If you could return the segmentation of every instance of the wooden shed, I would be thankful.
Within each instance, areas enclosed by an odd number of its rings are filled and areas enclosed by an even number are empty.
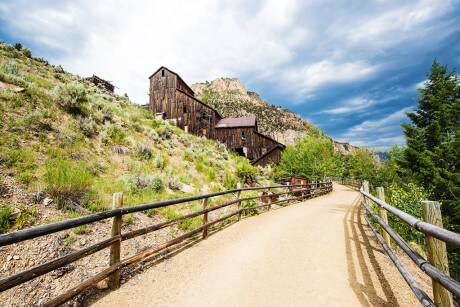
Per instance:
[[[200,136],[203,136],[220,141],[226,145],[228,149],[233,151],[247,158],[254,164],[263,166],[269,163],[278,163],[284,146],[271,138],[258,132],[257,121],[256,117],[222,118],[218,111],[204,103],[195,97],[193,91],[183,80],[178,74],[162,66],[149,77],[150,81],[150,93],[149,108],[159,118],[171,120],[179,127],[190,133]]]
[[[113,93],[114,91],[115,86],[108,81],[101,78],[93,74],[91,77],[88,77],[84,79],[96,85],[97,86],[102,88],[109,92]]]

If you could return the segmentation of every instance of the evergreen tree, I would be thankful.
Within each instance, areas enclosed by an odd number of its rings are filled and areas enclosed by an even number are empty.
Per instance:
[[[450,225],[458,231],[460,227],[460,171],[459,167],[460,155],[460,89],[459,76],[453,71],[449,71],[447,67],[440,64],[435,59],[424,88],[419,90],[418,110],[408,114],[412,124],[402,124],[407,142],[407,147],[399,163],[407,173],[418,183],[424,186],[434,200],[442,201],[443,209]]]

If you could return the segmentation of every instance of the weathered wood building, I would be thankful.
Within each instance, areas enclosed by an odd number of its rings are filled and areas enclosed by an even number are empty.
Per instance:
[[[113,93],[114,91],[115,86],[108,81],[105,80],[95,75],[90,76],[92,77],[88,77],[84,79],[96,85],[97,86],[102,88],[109,92]]]
[[[175,121],[176,125],[187,132],[217,140],[225,144],[228,148],[249,159],[253,164],[260,165],[265,165],[269,163],[278,163],[281,157],[281,153],[285,146],[269,137],[258,132],[256,117],[222,118],[218,111],[204,103],[195,97],[193,91],[183,80],[178,74],[164,67],[161,67],[149,77],[150,81],[150,94],[149,106],[151,111],[155,113],[158,117]]]

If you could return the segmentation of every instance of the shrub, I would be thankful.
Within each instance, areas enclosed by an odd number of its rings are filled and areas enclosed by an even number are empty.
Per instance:
[[[255,201],[254,200],[251,200],[244,202],[242,206],[244,208],[249,208],[243,212],[243,215],[246,216],[253,216],[258,214],[258,213],[257,209],[253,208],[257,205]]]
[[[127,225],[134,223],[134,216],[131,214],[126,214],[125,216],[124,214],[122,220],[124,224],[129,224]]]
[[[412,183],[409,183],[404,186],[395,184],[391,184],[387,189],[386,194],[386,199],[391,205],[421,220],[422,213],[420,203],[420,202],[428,197],[423,188],[422,188]],[[412,241],[421,244],[423,243],[423,235],[399,219],[392,215],[389,215],[389,223],[392,228],[405,239],[408,241]]]
[[[168,139],[170,139],[173,133],[173,132],[170,126],[165,124],[163,125],[161,125],[156,128],[156,132],[158,133],[159,137],[160,137],[165,140]]]
[[[103,142],[107,144],[108,143],[110,143],[120,145],[126,144],[126,134],[118,125],[114,124],[108,126],[106,130],[104,130],[103,137]]]
[[[16,176],[16,178],[20,181],[25,184],[29,184],[34,178],[34,175],[32,173],[25,171],[24,172],[18,173]]]
[[[160,177],[161,176],[154,176],[151,181],[150,187],[156,192],[158,192],[162,190],[163,188],[163,183]]]
[[[82,117],[84,118],[79,118],[78,122],[78,126],[80,130],[83,134],[84,135],[88,137],[91,137],[97,134],[97,126],[95,122],[92,118],[86,118]]]
[[[36,207],[31,207],[25,208],[22,204],[19,209],[19,214],[17,218],[16,219],[15,226],[17,229],[21,229],[25,227],[26,226],[32,226],[35,222],[38,215],[38,211]]]
[[[30,150],[23,148],[19,148],[21,149],[17,149],[7,150],[3,151],[0,156],[0,160],[5,166],[10,167],[15,167],[22,170],[30,169],[34,167],[35,154]]]
[[[153,153],[151,149],[148,145],[144,144],[139,144],[137,147],[137,155],[142,159],[148,160],[152,158],[153,157]]]
[[[23,45],[20,43],[15,43],[14,46],[15,49],[19,51],[23,48]]]
[[[19,73],[19,69],[16,61],[14,60],[12,60],[8,62],[0,65],[0,71],[11,75],[18,75]]]
[[[57,158],[59,159],[48,160],[46,164],[45,180],[46,186],[46,190],[50,196],[56,199],[58,205],[62,206],[66,200],[70,200],[77,201],[87,193],[92,181],[92,176],[83,165]]]
[[[53,128],[51,128],[51,123],[49,119],[51,118],[51,114],[48,111],[44,110],[35,110],[35,111],[22,117],[19,122],[22,126],[26,127],[31,130],[38,131],[49,131]]]
[[[169,163],[169,158],[166,154],[162,153],[162,154],[156,157],[155,162],[155,167],[159,169],[164,170]]]
[[[10,229],[11,226],[10,221],[12,217],[13,213],[13,211],[10,207],[6,206],[0,208],[0,231],[1,233],[6,232]]]
[[[32,57],[32,53],[30,49],[25,47],[23,47],[21,51],[22,51],[22,52],[26,57],[30,58]]]
[[[168,183],[168,187],[173,190],[179,190],[182,186],[182,184],[179,179],[175,176],[170,176]]]
[[[87,231],[87,227],[88,229],[87,225],[81,225],[77,227],[73,230],[75,234],[85,234]]]
[[[77,81],[72,82],[60,85],[56,88],[56,93],[58,100],[59,105],[67,111],[71,113],[81,113],[85,104],[88,102],[88,98],[86,89],[83,84],[82,84]]]
[[[227,190],[236,188],[238,183],[238,179],[233,174],[229,172],[225,172],[222,182],[223,185]]]
[[[258,175],[258,171],[257,167],[252,166],[246,159],[241,159],[241,160],[240,164],[236,167],[236,175],[242,182],[247,183],[251,183],[256,181],[256,176]]]

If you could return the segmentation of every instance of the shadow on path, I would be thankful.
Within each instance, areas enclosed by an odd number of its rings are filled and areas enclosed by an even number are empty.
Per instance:
[[[353,205],[348,208],[343,220],[348,267],[349,283],[355,294],[363,306],[399,306],[391,287],[373,253],[383,253],[383,251],[372,246],[366,230],[368,228],[362,215],[360,203],[362,196],[358,196],[354,201]]]

